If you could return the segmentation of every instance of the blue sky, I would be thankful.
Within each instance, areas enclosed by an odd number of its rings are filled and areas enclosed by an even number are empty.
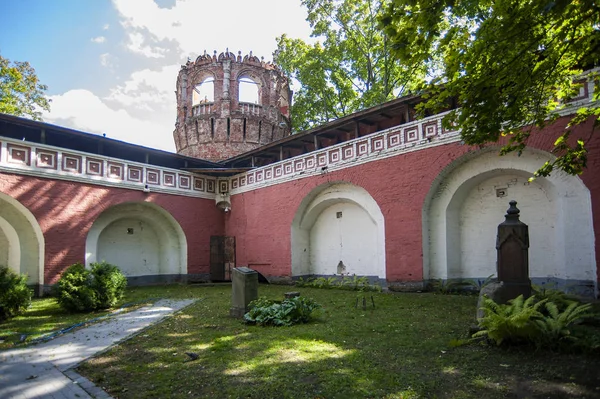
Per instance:
[[[188,57],[194,58],[204,51],[242,51],[243,55],[250,51],[271,61],[277,37],[284,33],[307,40],[311,29],[306,21],[306,11],[299,0],[223,0],[219,2],[200,0],[0,0],[0,55],[11,60],[30,61],[42,83],[48,86],[47,93],[52,100],[50,113],[44,114],[44,121],[96,133],[105,133],[110,137],[151,147],[174,151],[172,136],[176,107],[173,93],[178,70]]]

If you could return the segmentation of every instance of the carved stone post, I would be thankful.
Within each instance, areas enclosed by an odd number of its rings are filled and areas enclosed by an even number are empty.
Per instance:
[[[522,294],[526,298],[531,295],[531,282],[529,278],[528,255],[529,241],[528,226],[519,220],[519,210],[516,206],[517,202],[513,200],[505,216],[505,221],[498,226],[498,232],[496,245],[497,253],[497,263],[498,281],[503,282],[507,290],[505,294],[512,299]]]
[[[223,60],[223,90],[221,104],[221,117],[229,117],[231,109],[230,87],[231,71],[231,60]]]
[[[519,210],[516,206],[517,202],[513,200],[505,216],[505,221],[498,225],[498,231],[496,244],[497,254],[497,280],[481,289],[477,309],[477,320],[485,315],[482,309],[484,296],[489,298],[500,304],[506,303],[522,294],[526,298],[531,296],[531,282],[529,278],[528,255],[529,241],[528,226],[519,220]]]

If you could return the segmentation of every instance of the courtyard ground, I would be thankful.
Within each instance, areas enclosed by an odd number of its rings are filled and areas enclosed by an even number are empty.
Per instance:
[[[600,398],[600,357],[596,354],[555,353],[524,348],[500,349],[476,344],[453,347],[451,340],[465,338],[473,322],[477,297],[426,293],[395,294],[373,293],[375,308],[369,302],[366,310],[355,306],[358,292],[299,288],[301,294],[315,299],[324,307],[315,322],[291,327],[268,327],[250,326],[230,317],[231,291],[230,286],[172,286],[142,288],[129,291],[129,300],[141,300],[146,297],[201,298],[195,304],[80,366],[77,371],[117,398],[195,397],[208,398],[562,398]],[[279,300],[292,287],[260,285],[259,295]],[[195,352],[199,359],[191,360],[184,352]]]

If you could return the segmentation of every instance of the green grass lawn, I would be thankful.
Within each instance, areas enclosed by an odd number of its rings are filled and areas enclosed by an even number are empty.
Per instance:
[[[453,348],[448,344],[452,339],[465,338],[469,327],[474,321],[476,297],[430,294],[395,294],[373,293],[376,308],[355,308],[357,292],[300,288],[301,294],[315,299],[324,307],[315,322],[291,327],[269,327],[249,326],[228,316],[232,290],[227,286],[204,287],[172,286],[129,290],[128,300],[141,300],[145,297],[198,297],[202,300],[118,346],[83,364],[78,371],[117,398],[393,398],[600,398],[600,359],[591,355],[556,353],[520,349],[504,350],[475,344]],[[260,285],[259,295],[279,300],[291,287]],[[190,361],[184,352],[195,352],[200,356],[196,361]]]
[[[34,298],[31,305],[24,314],[0,324],[0,350],[7,349],[21,344],[26,344],[47,334],[51,334],[74,325],[95,320],[116,310],[79,313],[70,313],[60,308],[55,299],[51,297]],[[142,304],[151,302],[156,298],[165,296],[177,298],[187,298],[196,296],[194,289],[188,286],[168,286],[166,287],[144,287],[127,289],[126,295],[116,308],[126,305],[125,311],[133,310]],[[23,342],[20,341],[23,336]]]

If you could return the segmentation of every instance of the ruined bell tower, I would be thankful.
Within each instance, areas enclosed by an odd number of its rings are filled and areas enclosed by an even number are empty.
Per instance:
[[[237,56],[227,50],[217,56],[216,50],[212,56],[205,53],[193,61],[189,61],[181,67],[177,81],[177,120],[173,136],[178,154],[214,161],[221,161],[290,135],[289,107],[291,100],[291,93],[288,80],[277,66],[253,56],[251,52],[243,58],[240,51]]]

